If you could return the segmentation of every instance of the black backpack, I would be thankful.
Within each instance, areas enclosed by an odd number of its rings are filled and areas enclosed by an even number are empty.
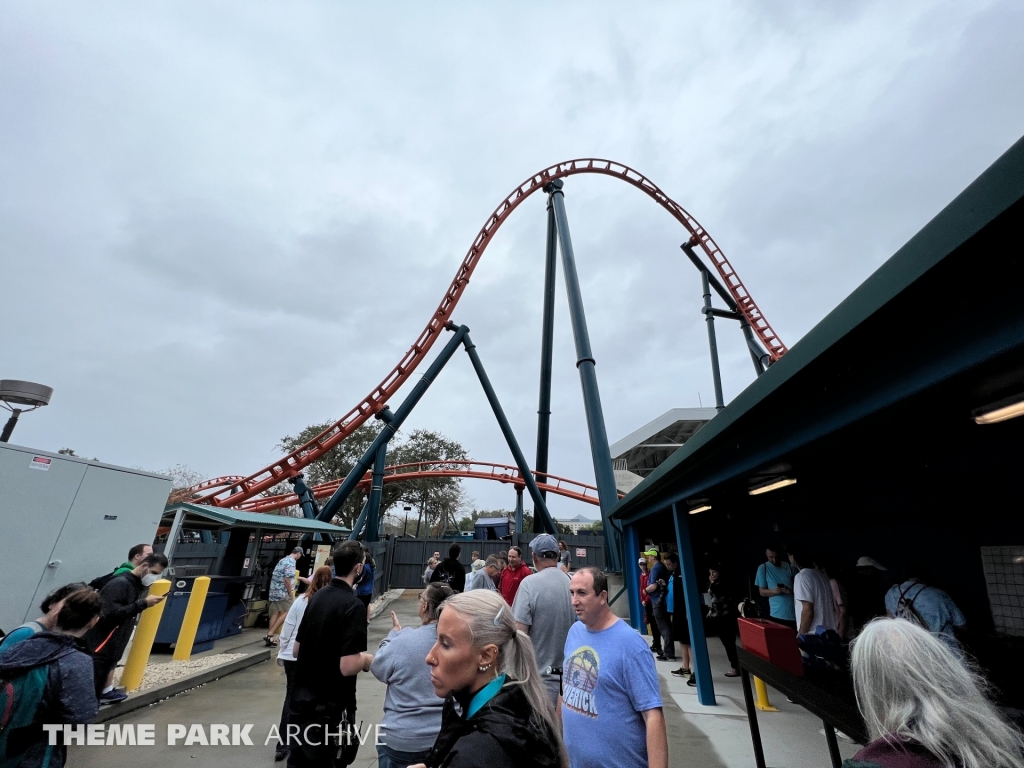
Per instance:
[[[89,582],[88,586],[99,592],[107,583],[113,579],[116,569],[110,573],[95,578]]]

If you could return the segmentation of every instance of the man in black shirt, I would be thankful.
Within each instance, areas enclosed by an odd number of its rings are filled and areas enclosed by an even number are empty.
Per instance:
[[[449,549],[448,557],[436,566],[430,578],[430,582],[440,582],[446,584],[455,592],[461,592],[465,590],[465,583],[466,577],[465,570],[459,559],[461,552],[461,547],[457,544],[452,544]]]
[[[289,768],[320,767],[329,768],[334,764],[348,765],[342,761],[334,763],[338,747],[330,745],[325,733],[337,734],[343,718],[353,725],[356,707],[356,674],[369,670],[374,657],[366,652],[367,644],[366,610],[352,588],[363,568],[364,550],[357,541],[345,541],[334,550],[333,557],[337,578],[314,595],[305,611],[293,647],[296,663],[294,688],[291,699],[291,722],[299,726],[298,746],[292,741],[288,761]]]

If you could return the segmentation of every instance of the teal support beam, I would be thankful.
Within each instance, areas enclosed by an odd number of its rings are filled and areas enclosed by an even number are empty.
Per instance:
[[[577,356],[577,367],[580,379],[605,538],[607,571],[622,572],[622,538],[609,515],[618,502],[618,497],[596,372],[596,361],[592,352],[575,258],[568,225],[561,179],[555,179],[545,187],[553,212],[562,257],[563,271]]]
[[[377,542],[379,538],[380,516],[380,508],[383,485],[383,479],[386,462],[387,442],[383,442],[379,447],[376,454],[373,467],[371,481],[371,488],[367,503],[366,532],[364,538],[367,543]]]
[[[699,585],[697,579],[688,518],[689,512],[685,506],[672,504],[676,533],[687,618],[690,632],[693,671],[697,684],[698,701],[703,705],[714,706],[716,702],[704,627]]]
[[[347,540],[357,540],[367,519],[369,507],[369,501],[367,497],[367,501],[365,501],[360,513],[355,522],[353,523],[352,530]]]
[[[639,550],[639,542],[635,527],[627,525],[624,529],[624,550],[623,564],[624,582],[628,592],[628,599],[631,627],[645,634],[645,615],[640,597],[639,576],[637,569],[637,562]]]

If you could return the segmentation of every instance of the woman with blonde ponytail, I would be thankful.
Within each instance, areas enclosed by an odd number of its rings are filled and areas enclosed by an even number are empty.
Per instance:
[[[483,589],[454,595],[443,603],[437,626],[437,641],[426,656],[435,693],[445,699],[441,730],[425,764],[429,768],[520,768],[526,764],[540,768],[566,768],[568,761],[559,735],[560,729],[537,669],[531,640],[525,633],[517,632],[510,608],[498,594]]]

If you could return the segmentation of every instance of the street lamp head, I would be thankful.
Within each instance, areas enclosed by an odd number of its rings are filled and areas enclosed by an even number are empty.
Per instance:
[[[0,380],[0,400],[12,405],[26,405],[32,408],[48,405],[53,393],[53,388],[40,384],[26,381],[14,380]]]
[[[7,443],[11,435],[21,413],[48,405],[53,392],[51,387],[31,382],[16,380],[0,380],[0,402],[4,408],[10,411],[11,415],[0,434],[0,442]],[[15,406],[28,406],[26,409]]]

